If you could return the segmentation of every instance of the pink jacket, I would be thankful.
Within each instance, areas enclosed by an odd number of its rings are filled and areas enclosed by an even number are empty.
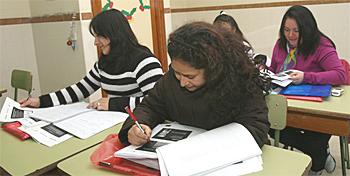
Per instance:
[[[315,52],[311,54],[306,58],[302,54],[297,54],[297,64],[293,69],[299,70],[304,72],[304,78],[303,83],[318,84],[326,84],[339,85],[346,84],[346,74],[343,66],[339,58],[335,48],[334,48],[329,40],[324,37],[321,37],[319,45]],[[279,47],[279,41],[277,41],[274,48],[273,52],[271,65],[269,68],[273,73],[279,72],[281,66],[283,66],[284,61],[287,55],[286,51]]]

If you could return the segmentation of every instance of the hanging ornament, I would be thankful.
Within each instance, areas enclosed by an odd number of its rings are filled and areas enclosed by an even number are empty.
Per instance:
[[[113,2],[110,1],[112,0],[107,0],[107,2],[102,9],[102,11],[105,11],[112,8],[113,6]]]
[[[150,9],[150,6],[148,5],[144,5],[143,0],[139,0],[140,4],[139,8],[142,12],[146,9]]]
[[[65,43],[73,49],[73,52],[76,48],[77,38],[77,29],[75,20],[76,18],[76,13],[73,13],[72,18],[72,20],[70,26],[70,31],[67,42]]]
[[[136,11],[137,8],[133,8],[130,12],[124,10],[120,11],[122,12],[123,15],[124,13],[124,17],[125,15],[128,20],[132,20],[132,16]]]

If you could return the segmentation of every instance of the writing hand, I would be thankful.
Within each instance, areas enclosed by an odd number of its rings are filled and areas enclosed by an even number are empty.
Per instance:
[[[293,82],[293,84],[299,84],[303,82],[304,76],[304,72],[300,71],[293,71],[293,72],[289,74],[290,78]]]
[[[100,98],[100,99],[91,103],[90,102],[88,106],[87,107],[87,108],[91,108],[99,110],[108,110],[109,104],[109,98]]]
[[[129,129],[128,134],[128,140],[130,144],[135,145],[137,146],[142,145],[146,143],[150,140],[151,133],[152,131],[149,126],[142,124],[140,124],[143,129],[146,132],[144,133],[138,128],[136,124]]]
[[[24,99],[21,99],[19,102],[22,108],[23,107],[32,107],[36,108],[40,107],[40,102],[39,98],[28,98]]]

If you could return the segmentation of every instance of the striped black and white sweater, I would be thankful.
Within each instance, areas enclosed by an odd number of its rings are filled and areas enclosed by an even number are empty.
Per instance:
[[[88,97],[100,88],[101,88],[107,92],[109,98],[109,110],[116,111],[124,111],[124,107],[128,105],[133,109],[141,100],[142,97],[146,95],[149,90],[152,89],[157,80],[163,75],[160,62],[158,60],[151,52],[144,52],[139,50],[128,55],[129,58],[121,62],[116,61],[104,62],[105,67],[101,68],[101,60],[95,63],[94,66],[82,80],[75,84],[55,92],[40,96],[40,107],[48,107],[71,103],[80,101]]]

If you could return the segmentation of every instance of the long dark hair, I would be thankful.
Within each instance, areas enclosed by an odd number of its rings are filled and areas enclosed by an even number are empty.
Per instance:
[[[261,96],[263,92],[264,88],[260,77],[258,71],[250,61],[244,50],[244,45],[230,32],[218,31],[213,25],[203,22],[193,22],[180,27],[169,36],[168,45],[168,50],[171,60],[180,59],[197,69],[204,69],[204,75],[206,82],[206,89],[211,100],[209,103],[217,109],[227,110],[228,108],[232,108],[233,98],[237,100],[244,101],[249,96]]]
[[[320,42],[320,37],[322,36],[328,39],[332,44],[335,49],[335,45],[331,39],[327,36],[322,33],[318,28],[316,20],[311,11],[307,8],[303,6],[297,5],[290,7],[284,15],[281,24],[279,31],[280,40],[280,47],[287,51],[287,40],[284,34],[284,31],[285,23],[288,18],[293,19],[296,21],[298,28],[299,32],[299,36],[298,45],[297,47],[299,52],[305,56],[306,59],[308,55],[309,55],[315,52]]]
[[[225,14],[224,14],[221,10],[220,15],[219,15],[214,19],[213,23],[214,25],[222,23],[226,23],[230,25],[232,29],[235,29],[235,33],[242,39],[240,40],[247,42],[250,46],[250,44],[246,38],[244,36],[238,25],[238,24],[234,18],[232,16]]]
[[[99,65],[103,68],[108,66],[112,62],[120,62],[122,63],[127,61],[128,57],[125,57],[126,55],[136,48],[144,48],[145,50],[149,50],[145,47],[139,44],[137,39],[131,28],[127,19],[119,10],[114,9],[110,9],[102,12],[98,14],[91,20],[89,28],[90,33],[94,36],[101,36],[110,39],[110,47],[111,49],[109,55],[102,55],[102,57],[99,61]]]

